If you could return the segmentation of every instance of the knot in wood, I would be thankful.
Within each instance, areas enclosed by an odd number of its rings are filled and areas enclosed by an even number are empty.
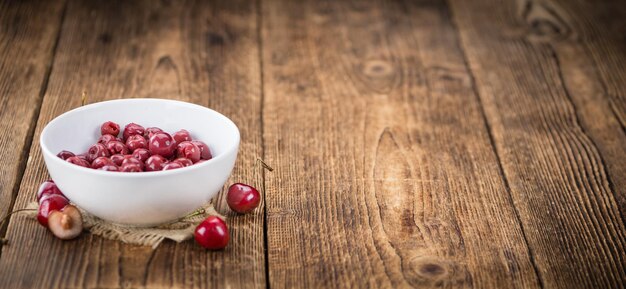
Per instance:
[[[385,77],[391,75],[393,72],[393,66],[389,62],[382,60],[371,60],[366,62],[363,68],[363,73],[367,76],[376,78],[379,77]]]
[[[410,261],[410,267],[415,274],[421,278],[432,281],[436,281],[444,279],[448,277],[449,273],[448,264],[432,257],[420,257]]]
[[[437,264],[430,263],[424,264],[418,269],[420,270],[419,271],[420,275],[427,277],[427,276],[436,278],[437,277],[446,273],[446,272],[445,268]]]

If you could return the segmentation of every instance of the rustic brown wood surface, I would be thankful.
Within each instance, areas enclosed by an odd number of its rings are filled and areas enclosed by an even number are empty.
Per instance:
[[[603,159],[614,159],[623,165],[625,158],[624,131],[615,126],[608,126],[615,117],[610,110],[604,110],[601,115],[590,115],[587,110],[577,110],[573,98],[598,96],[581,93],[573,87],[567,87],[566,80],[575,83],[572,74],[585,65],[567,58],[579,45],[578,40],[568,38],[576,31],[567,24],[572,15],[555,3],[529,2],[513,10],[473,0],[471,5],[464,1],[452,1],[452,7],[471,70],[475,74],[479,94],[492,130],[496,146],[511,193],[527,236],[528,245],[532,250],[540,279],[544,286],[551,288],[571,288],[575,286],[603,288],[624,287],[626,276],[626,232],[616,196],[624,188],[612,189]],[[592,123],[605,125],[613,137],[621,140],[620,149],[607,150],[602,157],[593,137],[601,137],[600,132],[587,133],[585,129]],[[615,170],[613,178],[624,179],[623,170]],[[608,100],[601,98],[594,101],[600,105]],[[489,80],[497,72],[498,81]],[[590,85],[596,85],[595,81],[585,81]]]
[[[30,153],[30,157],[14,208],[21,208],[34,199],[37,185],[48,177],[38,145],[39,133],[51,119],[64,112],[81,105],[81,93],[87,90],[89,102],[131,97],[156,97],[178,99],[211,107],[227,115],[237,123],[242,132],[241,151],[231,181],[252,181],[254,164],[262,149],[260,121],[261,93],[256,3],[247,1],[232,1],[212,4],[205,1],[155,4],[151,1],[124,3],[78,1],[69,1],[63,26]],[[3,248],[0,264],[0,288],[135,288],[139,287],[178,288],[242,288],[265,287],[265,259],[263,237],[263,208],[244,216],[237,216],[229,211],[220,196],[216,201],[218,210],[227,216],[231,231],[232,242],[247,245],[231,246],[217,254],[208,252],[191,241],[179,245],[169,241],[153,251],[150,247],[132,246],[87,235],[77,240],[65,242],[56,239],[35,222],[19,215],[11,219],[7,234],[10,243]]]
[[[55,2],[34,1],[25,3],[0,3],[0,159],[4,160],[0,164],[0,216],[4,216],[11,210],[25,167],[36,121],[39,112],[42,96],[46,88],[56,41],[60,28],[64,2]],[[4,237],[6,225],[0,224],[0,237]],[[32,21],[33,17],[41,21]]]
[[[225,251],[207,252],[192,241],[182,243],[166,242],[157,249],[127,245],[86,234],[73,241],[59,241],[37,223],[21,215],[13,215],[0,231],[9,243],[0,248],[0,288],[603,288],[626,288],[626,38],[626,3],[618,1],[500,1],[424,0],[312,1],[264,0],[252,1],[66,1],[0,1],[0,215],[23,207],[34,199],[37,185],[48,177],[37,141],[42,128],[54,117],[81,104],[81,93],[86,90],[89,103],[118,98],[149,97],[177,99],[211,107],[235,120],[243,137],[232,181],[248,182],[266,190],[263,204],[250,215],[230,213],[221,193],[214,201],[231,228],[231,242]],[[260,179],[255,175],[255,159],[262,158],[275,169]]]

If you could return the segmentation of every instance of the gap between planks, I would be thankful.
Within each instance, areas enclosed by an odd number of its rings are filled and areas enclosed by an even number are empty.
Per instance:
[[[263,23],[262,12],[262,4],[263,0],[257,0],[257,23],[258,53],[259,65],[260,87],[260,105],[259,116],[261,140],[261,159],[265,162],[265,145],[264,122],[264,104],[265,100],[264,83],[263,43],[262,27]],[[270,288],[269,253],[268,242],[267,210],[266,187],[266,174],[265,169],[261,166],[261,189],[263,193],[263,240],[265,275],[265,285],[266,289]]]

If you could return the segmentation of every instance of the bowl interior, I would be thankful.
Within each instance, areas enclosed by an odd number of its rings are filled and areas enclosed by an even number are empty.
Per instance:
[[[239,131],[232,121],[219,113],[204,107],[184,102],[159,99],[122,99],[91,104],[70,111],[58,117],[48,124],[41,136],[41,144],[43,150],[55,155],[62,150],[68,150],[76,154],[87,152],[89,147],[95,143],[100,135],[100,125],[108,120],[118,123],[122,131],[126,124],[133,122],[146,127],[158,127],[171,134],[181,129],[185,129],[189,131],[193,139],[204,141],[210,148],[214,158],[233,147],[238,145],[239,137]]]

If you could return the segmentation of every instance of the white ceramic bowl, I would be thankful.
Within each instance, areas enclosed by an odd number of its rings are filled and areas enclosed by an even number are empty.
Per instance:
[[[71,201],[87,211],[101,218],[115,223],[142,226],[150,226],[168,222],[184,216],[203,205],[218,193],[228,178],[235,164],[240,138],[239,130],[231,120],[216,111],[197,105],[178,101],[158,99],[123,99],[90,104],[67,112],[54,119],[42,130],[40,144],[49,174],[58,186]],[[210,147],[214,159],[196,165],[174,170],[154,172],[127,173],[96,170],[86,168],[66,162],[55,155],[62,150],[68,150],[77,154],[85,152],[100,137],[100,125],[106,121],[112,121],[120,124],[122,130],[126,124],[133,122],[146,127],[158,127],[169,133],[182,129],[188,129],[194,139],[202,140]]]

